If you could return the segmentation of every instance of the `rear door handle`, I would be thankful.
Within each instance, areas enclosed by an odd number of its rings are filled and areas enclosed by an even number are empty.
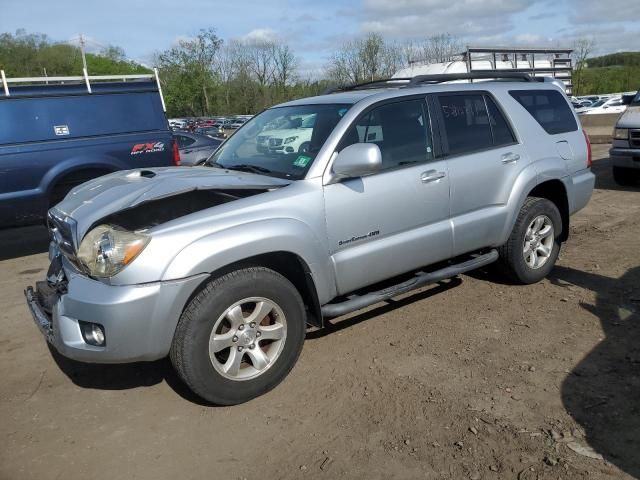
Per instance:
[[[443,172],[440,172],[436,170],[429,170],[421,173],[421,180],[423,183],[427,183],[439,180],[445,177],[447,173]]]
[[[510,152],[502,155],[501,160],[503,164],[510,164],[515,163],[520,159],[520,155],[515,153]]]

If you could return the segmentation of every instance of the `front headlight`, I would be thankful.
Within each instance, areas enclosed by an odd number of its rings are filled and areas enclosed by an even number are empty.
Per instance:
[[[286,144],[290,143],[294,141],[299,137],[296,136],[290,136],[292,137],[287,137],[284,142]]]
[[[148,244],[151,239],[148,235],[127,231],[111,225],[100,225],[89,232],[82,241],[78,250],[77,258],[91,276],[104,278],[113,276],[134,260]]]
[[[629,130],[625,128],[615,128],[614,131],[614,138],[617,139],[624,140],[628,139],[629,133],[628,135]]]

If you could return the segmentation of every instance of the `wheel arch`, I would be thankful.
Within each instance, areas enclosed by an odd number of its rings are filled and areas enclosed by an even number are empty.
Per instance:
[[[554,203],[560,212],[562,223],[562,230],[559,237],[560,241],[564,242],[568,239],[570,218],[568,198],[567,190],[563,182],[558,179],[551,179],[538,184],[528,193],[527,197],[535,197],[544,198]]]
[[[323,324],[320,302],[311,269],[304,259],[295,253],[288,251],[273,251],[256,255],[232,262],[216,269],[196,288],[185,303],[184,309],[189,303],[206,285],[211,279],[219,277],[236,270],[259,266],[271,269],[280,274],[292,283],[302,297],[307,313],[307,323],[313,326],[321,328]]]

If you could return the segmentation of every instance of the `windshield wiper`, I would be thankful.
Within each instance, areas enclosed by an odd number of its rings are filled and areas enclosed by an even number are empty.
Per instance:
[[[272,172],[269,169],[259,166],[248,164],[237,164],[233,165],[224,167],[222,167],[231,170],[235,170],[248,172],[255,173],[268,173]]]

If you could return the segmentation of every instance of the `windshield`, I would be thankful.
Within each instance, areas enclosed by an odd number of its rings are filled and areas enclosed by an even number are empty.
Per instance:
[[[600,100],[590,106],[590,108],[593,108],[601,106],[605,103],[606,100]]]
[[[245,125],[227,140],[207,161],[206,165],[257,173],[295,180],[304,178],[320,149],[336,125],[348,110],[351,105],[317,104],[274,108],[267,110],[247,121]]]

